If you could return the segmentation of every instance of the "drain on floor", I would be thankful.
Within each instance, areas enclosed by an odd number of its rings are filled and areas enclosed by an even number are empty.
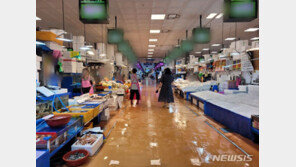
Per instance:
[[[190,108],[188,106],[184,106],[191,111],[191,112],[197,116],[201,116],[198,114]]]

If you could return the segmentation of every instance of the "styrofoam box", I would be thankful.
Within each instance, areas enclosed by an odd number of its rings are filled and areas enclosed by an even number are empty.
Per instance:
[[[41,70],[41,67],[40,62],[36,62],[36,66],[37,70]]]
[[[84,149],[88,151],[91,157],[92,156],[97,152],[97,151],[103,143],[103,135],[101,134],[92,134],[98,136],[98,139],[91,145],[77,145],[77,140],[71,147],[71,151],[80,149]]]
[[[201,102],[199,102],[199,108],[203,110],[204,110],[204,104]]]
[[[108,121],[110,117],[110,112],[109,108],[106,108],[102,114],[101,116],[101,120],[106,121]]]
[[[42,57],[41,56],[37,56],[36,54],[36,60],[37,62],[41,62],[42,61]]]
[[[252,48],[259,48],[259,41],[253,41],[252,44]]]
[[[240,91],[247,92],[247,87],[248,89],[247,85],[240,85],[238,86],[239,90]]]
[[[58,43],[52,42],[45,42],[47,47],[48,47],[53,50],[60,50],[60,51],[64,48],[62,46],[57,44]]]

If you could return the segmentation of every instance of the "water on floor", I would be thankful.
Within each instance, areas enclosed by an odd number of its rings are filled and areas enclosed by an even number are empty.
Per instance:
[[[149,81],[145,81],[141,91],[141,100],[139,105],[131,105],[129,101],[125,101],[125,106],[117,111],[112,112],[112,116],[105,127],[105,135],[110,134],[99,152],[91,158],[84,166],[87,167],[110,166],[137,167],[157,166],[174,167],[204,166],[209,167],[254,167],[259,166],[259,146],[248,139],[231,132],[225,133],[220,129],[225,127],[203,115],[203,111],[198,109],[187,101],[175,96],[175,103],[168,108],[162,108],[162,104],[157,102],[158,94],[155,93],[155,85],[149,83]],[[216,130],[221,131],[220,135]]]

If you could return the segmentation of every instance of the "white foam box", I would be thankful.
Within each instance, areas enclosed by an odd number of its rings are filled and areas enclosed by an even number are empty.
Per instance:
[[[42,57],[41,56],[37,56],[36,54],[36,60],[37,62],[41,62],[42,61]]]
[[[57,50],[62,51],[63,49],[64,48],[60,45],[54,42],[45,42],[46,46],[53,50]]]
[[[199,108],[203,110],[204,110],[204,104],[201,102],[199,102]]]
[[[37,70],[41,70],[41,68],[40,61],[39,63],[37,60],[36,65]]]
[[[97,140],[91,145],[81,145],[77,144],[78,141],[75,142],[71,147],[71,151],[80,149],[84,149],[88,151],[91,157],[92,156],[98,151],[98,150],[103,143],[103,135],[101,134],[92,134],[98,136]],[[84,137],[83,135],[82,137]]]
[[[73,36],[73,43],[84,43],[84,36]]]
[[[251,45],[252,45],[252,48],[259,48],[259,41],[253,41]]]
[[[106,108],[103,112],[101,116],[101,120],[106,121],[108,121],[110,117],[110,112],[109,108]]]
[[[246,92],[247,92],[247,87],[248,89],[247,85],[239,85],[238,87],[239,91]]]

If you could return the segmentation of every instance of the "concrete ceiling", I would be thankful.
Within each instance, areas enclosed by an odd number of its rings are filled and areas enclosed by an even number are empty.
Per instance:
[[[148,44],[153,44],[157,45],[154,52],[153,57],[164,57],[166,53],[176,45],[179,39],[185,39],[186,29],[190,38],[191,36],[191,30],[194,28],[199,26],[199,15],[203,15],[202,26],[211,27],[212,31],[212,38],[211,43],[202,45],[195,45],[195,51],[200,51],[205,47],[209,48],[210,45],[216,43],[222,43],[222,18],[210,20],[205,18],[211,13],[221,13],[222,11],[223,0],[109,0],[109,8],[110,22],[108,25],[96,24],[86,24],[86,41],[92,43],[106,41],[106,32],[105,28],[114,28],[114,17],[117,16],[118,20],[118,28],[123,28],[125,39],[129,40],[135,52],[138,57],[147,57],[148,49]],[[63,18],[62,17],[62,0],[37,0],[37,4],[36,15],[42,19],[41,21],[37,21],[37,26],[44,28],[55,28],[62,29]],[[79,21],[78,0],[64,0],[65,10],[65,30],[75,35],[83,35],[84,33],[83,24]],[[259,32],[244,32],[245,29],[253,27],[259,27],[259,19],[256,19],[250,22],[238,23],[235,27],[235,23],[223,23],[223,38],[231,37],[235,37],[235,30],[238,38],[250,40],[250,38],[259,36]],[[151,20],[151,14],[179,14],[180,18],[172,20]],[[168,33],[150,34],[150,29],[170,30]],[[149,38],[157,38],[158,42],[149,42]],[[211,47],[211,50],[218,50],[222,47]],[[223,40],[227,47],[231,42]]]

